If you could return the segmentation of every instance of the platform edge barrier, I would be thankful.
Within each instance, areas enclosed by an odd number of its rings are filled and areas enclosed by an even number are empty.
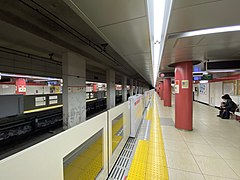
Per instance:
[[[108,174],[108,168],[107,141],[107,112],[105,112],[95,117],[57,135],[37,144],[26,149],[11,156],[0,161],[0,179],[4,179],[13,180],[15,179],[22,180],[62,180],[64,179],[63,168],[63,158],[75,149],[100,130],[103,129],[103,143],[104,165],[103,169],[99,175],[98,174],[98,179],[104,179]]]
[[[128,101],[124,103],[109,110],[108,111],[108,125],[109,129],[108,133],[109,143],[109,174],[111,170],[116,161],[124,146],[129,137],[130,133],[130,102]],[[120,142],[115,150],[112,155],[112,121],[121,114],[123,114],[123,138]]]

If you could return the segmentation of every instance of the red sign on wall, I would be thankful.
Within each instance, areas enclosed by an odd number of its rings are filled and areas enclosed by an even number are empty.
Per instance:
[[[26,95],[26,80],[22,78],[18,78],[17,80],[16,78],[16,94],[22,94]]]

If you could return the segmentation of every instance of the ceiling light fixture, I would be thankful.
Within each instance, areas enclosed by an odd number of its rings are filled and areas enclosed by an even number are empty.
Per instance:
[[[20,78],[35,79],[43,80],[54,81],[61,81],[61,79],[57,78],[42,77],[38,76],[23,75],[15,74],[1,73],[1,76],[11,77]]]
[[[151,42],[154,42],[153,47],[152,61],[154,78],[154,85],[156,82],[158,73],[160,62],[160,46],[162,39],[163,22],[164,18],[165,8],[165,0],[153,0],[153,41]]]
[[[215,69],[213,70],[206,70],[210,73],[221,73],[234,72],[240,71],[240,69]]]
[[[171,34],[168,37],[168,39],[175,38],[180,38],[196,36],[212,34],[219,33],[229,32],[240,31],[240,25],[236,25],[234,26],[228,26],[213,28],[198,30],[191,31],[187,32]]]
[[[200,81],[199,82],[199,83],[204,84],[204,83],[208,83],[208,80],[202,80]]]

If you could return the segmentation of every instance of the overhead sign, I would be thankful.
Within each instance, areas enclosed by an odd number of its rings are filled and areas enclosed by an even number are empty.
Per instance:
[[[206,74],[208,75],[203,75],[201,78],[201,80],[212,80],[213,78],[212,74]]]

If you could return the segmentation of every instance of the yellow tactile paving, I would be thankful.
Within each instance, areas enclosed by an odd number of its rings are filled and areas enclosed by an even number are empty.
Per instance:
[[[148,109],[146,116],[146,120],[150,120],[151,122],[150,137],[148,141],[144,140],[139,140],[137,147],[129,172],[127,179],[130,180],[168,180],[168,172],[166,158],[163,141],[162,134],[160,126],[160,121],[158,113],[157,105],[154,98],[152,98],[152,100]]]

